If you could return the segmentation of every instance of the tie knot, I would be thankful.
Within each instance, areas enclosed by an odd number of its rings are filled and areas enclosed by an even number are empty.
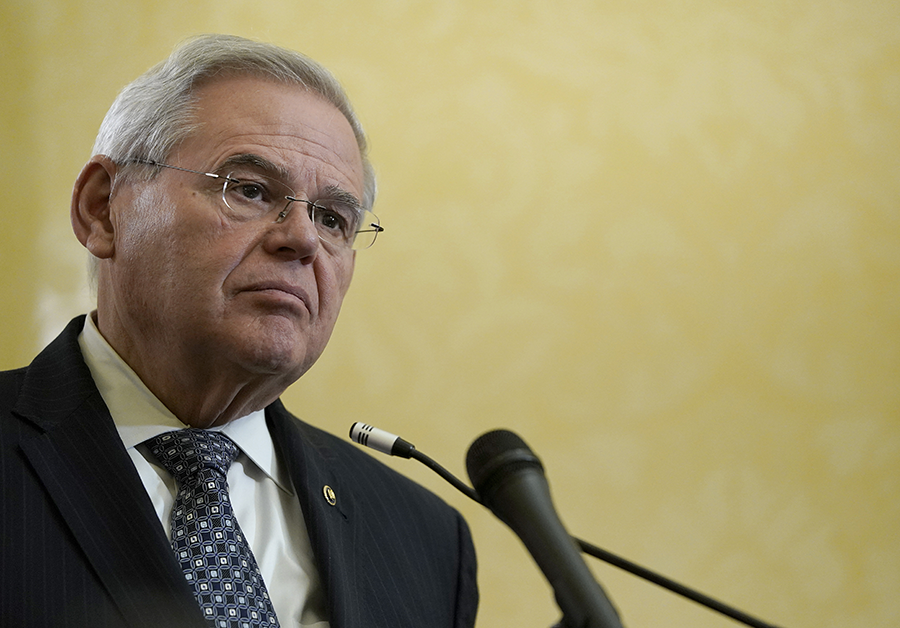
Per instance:
[[[163,433],[146,441],[152,453],[167,470],[180,482],[184,482],[204,469],[212,469],[225,476],[232,463],[238,454],[238,448],[230,438],[219,432],[190,428],[181,430]]]

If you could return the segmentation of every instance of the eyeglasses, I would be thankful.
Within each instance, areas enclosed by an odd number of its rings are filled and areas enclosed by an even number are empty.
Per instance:
[[[275,223],[282,223],[289,213],[294,202],[306,204],[309,216],[316,228],[319,238],[325,243],[339,247],[361,250],[371,247],[380,232],[384,231],[377,216],[348,199],[326,199],[313,202],[299,198],[291,188],[279,180],[257,173],[250,167],[223,175],[184,168],[144,159],[133,159],[130,163],[139,163],[160,168],[167,168],[201,175],[223,181],[222,199],[229,212],[228,217],[236,221],[251,221],[275,214]]]

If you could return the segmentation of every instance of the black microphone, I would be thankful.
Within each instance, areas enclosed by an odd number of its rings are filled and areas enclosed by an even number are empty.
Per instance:
[[[563,616],[562,626],[566,628],[623,628],[619,617],[606,595],[589,570],[572,538],[565,529],[554,508],[541,462],[519,436],[507,430],[495,430],[482,435],[469,448],[466,459],[468,474],[481,502],[518,535],[551,585]]]
[[[469,448],[467,464],[471,480],[480,491],[473,490],[432,459],[398,436],[358,421],[351,426],[350,436],[353,441],[388,455],[414,459],[429,467],[469,498],[490,508],[497,516],[506,521],[499,511],[485,501],[488,497],[494,499],[499,482],[520,471],[519,467],[527,469],[530,484],[537,484],[535,491],[543,505],[541,509],[544,517],[549,517],[551,526],[556,528],[554,539],[568,554],[568,549],[560,539],[560,534],[567,534],[555,514],[541,463],[522,440],[512,432],[497,430],[484,435]],[[763,621],[702,593],[576,537],[570,537],[581,551],[738,621],[754,628],[778,628]],[[526,520],[527,515],[516,518],[517,524],[532,525]],[[582,627],[567,621],[555,628]],[[500,480],[492,479],[497,472],[501,474]],[[574,571],[579,572],[581,568],[575,563]],[[621,626],[617,622],[606,626]],[[584,624],[589,627],[603,624]],[[509,436],[491,436],[504,433]],[[487,438],[487,448],[482,442]],[[518,533],[518,529],[507,523]],[[507,501],[504,509],[510,507]],[[474,453],[477,444],[479,451]]]

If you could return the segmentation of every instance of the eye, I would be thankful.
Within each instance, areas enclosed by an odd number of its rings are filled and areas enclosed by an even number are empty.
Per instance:
[[[346,222],[341,216],[328,209],[323,209],[318,212],[319,216],[318,221],[322,226],[330,230],[339,231],[343,232],[345,228]]]
[[[287,205],[287,198],[293,195],[292,191],[285,185],[276,180],[259,174],[243,173],[231,173],[226,178],[226,182],[223,192],[223,198],[226,204],[233,212],[234,218],[247,219],[256,218],[273,211],[279,211]]]
[[[236,193],[248,201],[257,201],[264,200],[267,196],[265,188],[261,184],[250,182],[246,182],[244,183],[236,184]]]
[[[240,204],[253,204],[266,203],[270,202],[272,196],[266,182],[242,179],[230,181],[226,187],[225,192],[228,200]]]
[[[342,202],[326,200],[316,202],[314,206],[315,223],[321,235],[329,240],[337,242],[352,242],[356,229],[356,224],[358,220],[358,212],[354,206]]]

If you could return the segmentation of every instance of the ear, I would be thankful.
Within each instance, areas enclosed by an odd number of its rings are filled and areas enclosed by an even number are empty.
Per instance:
[[[115,249],[115,225],[110,212],[117,167],[112,160],[102,154],[91,158],[83,168],[74,185],[71,207],[71,220],[74,232],[79,241],[96,257],[103,259],[111,257]]]

